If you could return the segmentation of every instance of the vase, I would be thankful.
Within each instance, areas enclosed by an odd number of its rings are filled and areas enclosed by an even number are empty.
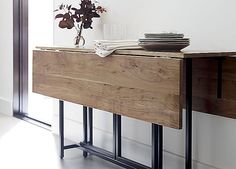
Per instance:
[[[74,39],[74,45],[77,47],[81,47],[85,45],[85,40],[83,36],[81,35],[77,35]]]
[[[85,40],[83,36],[82,37],[82,32],[83,28],[81,23],[81,27],[78,29],[77,30],[77,34],[75,38],[74,39],[74,45],[77,47],[81,47],[85,45]]]

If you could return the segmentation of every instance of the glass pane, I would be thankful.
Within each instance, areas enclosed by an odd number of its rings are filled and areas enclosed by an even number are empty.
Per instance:
[[[38,1],[32,0],[28,0],[29,5],[28,10],[29,10],[28,19],[28,25],[29,40],[28,38],[29,46],[28,60],[29,66],[28,64],[29,71],[28,78],[29,76],[28,101],[28,116],[35,119],[51,124],[53,111],[53,99],[34,93],[32,93],[32,50],[37,46],[52,46],[53,44],[53,0],[42,0]]]

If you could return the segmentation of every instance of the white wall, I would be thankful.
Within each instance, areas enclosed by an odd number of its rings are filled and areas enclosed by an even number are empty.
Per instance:
[[[33,50],[34,50],[36,46],[52,46],[53,44],[53,25],[54,15],[52,11],[54,10],[53,5],[53,0],[42,0],[38,1],[32,0],[28,0],[28,39],[29,46],[28,51],[28,64],[29,62],[28,69],[28,91],[29,89],[28,96],[28,116],[50,124],[52,123],[53,101],[51,98],[41,95],[32,92],[32,76]],[[42,8],[38,8],[43,4],[44,4],[43,11],[42,13]]]
[[[157,32],[168,31],[180,32],[191,38],[191,45],[187,50],[205,50],[236,50],[236,12],[235,8],[236,4],[236,0],[230,0],[226,1],[222,0],[151,0],[147,1],[141,0],[100,0],[101,4],[106,7],[108,12],[99,20],[94,21],[94,30],[86,30],[83,35],[86,38],[87,46],[91,46],[93,39],[98,39],[103,37],[103,32],[102,28],[104,23],[109,24],[121,24],[126,27],[127,39],[136,39],[142,36],[146,32]],[[236,120],[198,113],[194,113],[193,118],[193,156],[198,164],[194,168],[209,168],[209,166],[225,169],[236,169],[236,145],[235,147],[236,137],[235,131],[236,125]],[[150,137],[150,124],[136,120],[124,118],[123,125],[124,147],[126,147],[124,154],[132,158],[137,159],[146,164],[150,164]],[[172,158],[169,153],[165,153],[166,158],[165,163],[166,168],[175,168],[182,169],[184,165],[183,159],[176,157],[184,155],[184,131],[165,128],[164,148],[166,152],[177,155]],[[98,139],[95,140],[97,145],[111,149],[112,116],[101,111],[95,111],[95,126]],[[82,107],[71,104],[66,104],[66,131],[68,138],[78,141],[81,137],[82,128],[79,130],[73,127],[81,127],[82,117]],[[62,45],[71,46],[74,38],[75,31],[60,30],[55,23],[54,31],[55,35],[54,39],[55,45]],[[56,5],[64,1],[54,0]],[[70,0],[69,4],[79,2]],[[129,143],[135,143],[133,146]],[[54,119],[57,120],[56,114]],[[69,124],[73,121],[73,125]]]
[[[13,1],[11,0],[0,0],[0,6],[2,7],[0,11],[1,20],[0,33],[0,85],[0,113],[3,113],[8,115],[12,115],[12,105],[13,85]]]

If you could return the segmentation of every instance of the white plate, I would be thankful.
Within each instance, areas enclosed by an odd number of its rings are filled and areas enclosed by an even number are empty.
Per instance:
[[[155,44],[153,45],[157,44],[164,45],[168,45],[171,44],[169,45],[182,44],[191,44],[188,42],[138,42],[141,44]]]
[[[180,34],[170,33],[146,33],[144,34],[145,38],[170,38],[168,37],[182,38],[184,37],[184,34]]]
[[[167,38],[169,39],[165,38],[167,39],[157,38],[152,38],[154,39],[150,38],[148,39],[139,39],[139,42],[189,42],[190,40],[186,38],[182,39],[184,38],[180,39],[175,39]]]

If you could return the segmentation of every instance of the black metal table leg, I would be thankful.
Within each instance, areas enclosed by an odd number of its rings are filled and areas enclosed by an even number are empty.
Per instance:
[[[113,148],[114,158],[116,159],[120,157],[121,157],[121,116],[116,114],[113,114],[113,140],[114,138],[113,144]]]
[[[152,169],[162,169],[163,167],[163,126],[161,126],[156,124],[152,124]]]
[[[84,141],[83,141],[86,145],[88,142],[88,127],[87,129],[88,124],[87,121],[88,123],[87,118],[87,113],[88,115],[87,111],[87,107],[85,106],[83,106],[83,123],[84,137]],[[83,156],[86,158],[88,155],[89,154],[85,151],[83,151]]]
[[[88,114],[89,118],[87,119],[89,119],[88,124],[89,122],[88,126],[89,136],[89,144],[92,145],[93,145],[93,108],[89,107],[89,113]]]
[[[116,157],[121,157],[121,115],[116,115],[116,126],[117,124],[116,129]]]
[[[121,157],[121,115],[116,115],[116,126],[117,124],[116,129],[116,157]]]
[[[193,59],[189,58],[185,60],[186,68],[185,72],[186,72],[186,109],[186,131],[185,148],[185,169],[191,169],[192,167],[192,60]]]
[[[59,135],[60,139],[60,158],[63,159],[64,157],[64,102],[61,100],[59,100],[59,133],[60,137]]]

